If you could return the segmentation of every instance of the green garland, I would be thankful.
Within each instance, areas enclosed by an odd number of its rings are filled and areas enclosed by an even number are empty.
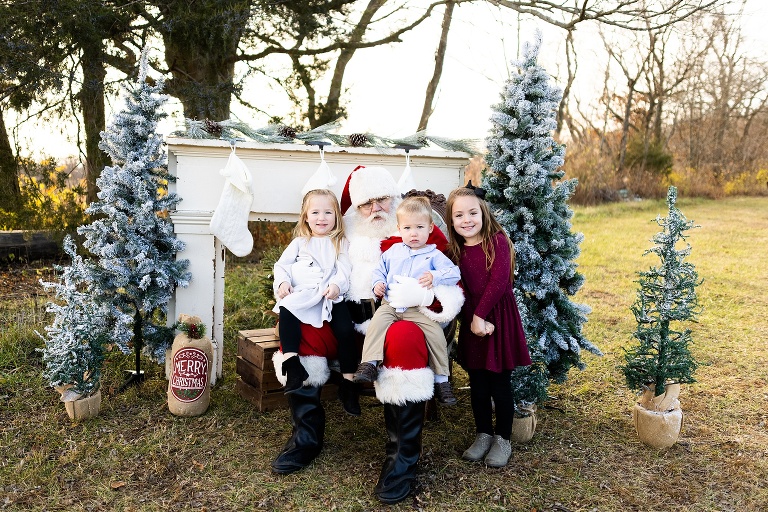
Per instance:
[[[179,321],[173,326],[175,329],[184,333],[191,339],[200,339],[204,337],[206,332],[206,327],[204,323],[185,323]]]
[[[333,133],[341,127],[339,121],[334,121],[305,132],[301,132],[294,128],[283,124],[272,124],[256,129],[243,122],[234,120],[214,121],[208,119],[194,120],[186,118],[185,123],[185,130],[173,132],[172,136],[196,139],[222,139],[232,141],[247,139],[261,143],[290,143],[316,141],[323,141],[345,147],[372,147],[384,153],[389,153],[396,149],[422,149],[433,145],[448,151],[460,151],[475,155],[483,152],[478,146],[478,139],[452,139],[428,135],[424,130],[403,138],[388,138],[369,133],[353,133],[348,135]]]

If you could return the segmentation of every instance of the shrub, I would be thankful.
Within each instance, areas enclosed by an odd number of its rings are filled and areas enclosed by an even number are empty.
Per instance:
[[[74,163],[58,164],[50,157],[38,162],[27,158],[19,162],[20,178],[21,202],[15,211],[0,210],[0,228],[7,230],[48,230],[56,232],[63,240],[64,234],[73,234],[77,226],[85,223],[85,193],[84,180],[73,176]]]

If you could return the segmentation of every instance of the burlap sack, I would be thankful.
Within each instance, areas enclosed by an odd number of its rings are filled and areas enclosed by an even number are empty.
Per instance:
[[[679,401],[680,383],[672,383],[665,386],[665,392],[658,396],[654,396],[655,385],[650,385],[649,389],[645,390],[641,396],[639,403],[646,409],[651,411],[664,412],[673,410],[679,407]]]
[[[87,397],[65,402],[65,408],[71,420],[78,421],[84,420],[98,415],[100,410],[101,396],[100,389],[95,393]]]
[[[672,404],[674,409],[664,412],[648,410],[640,404],[636,404],[633,410],[633,418],[636,430],[640,441],[649,446],[656,448],[667,448],[676,443],[682,427],[683,417],[683,413],[679,406],[679,401],[675,400],[676,404]]]
[[[171,350],[170,359],[170,375],[167,393],[169,411],[175,415],[182,416],[197,416],[203,414],[207,409],[210,403],[210,385],[212,366],[213,349],[211,340],[207,337],[199,339],[192,339],[182,332],[175,337]],[[181,315],[179,320],[185,323],[200,323],[200,318]]]
[[[513,420],[512,429],[510,440],[515,443],[526,443],[530,441],[534,435],[537,424],[536,411],[536,407],[535,404],[528,408],[525,416],[520,416],[516,413]]]

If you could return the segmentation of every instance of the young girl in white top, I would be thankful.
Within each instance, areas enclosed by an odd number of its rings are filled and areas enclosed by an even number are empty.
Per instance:
[[[303,199],[300,218],[294,230],[294,238],[274,266],[274,287],[277,303],[273,311],[279,314],[279,335],[284,358],[282,370],[287,379],[284,393],[291,393],[299,390],[309,375],[297,356],[301,339],[301,323],[320,328],[325,321],[329,322],[338,343],[338,357],[342,372],[350,379],[356,368],[356,354],[353,325],[347,309],[342,301],[344,293],[348,290],[351,265],[348,255],[348,242],[345,237],[339,203],[333,192],[325,189],[317,189],[308,192]],[[322,279],[313,278],[308,282],[301,282],[302,276],[313,275],[312,272],[302,272],[307,266],[322,269]],[[359,415],[359,404],[347,403],[342,399],[347,413]]]

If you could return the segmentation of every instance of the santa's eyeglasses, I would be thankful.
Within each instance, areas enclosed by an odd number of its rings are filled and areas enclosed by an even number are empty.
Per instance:
[[[383,197],[374,198],[356,207],[360,210],[365,213],[370,213],[372,210],[374,204],[378,204],[380,208],[384,209],[389,202],[391,202],[392,198],[391,196],[381,196]]]

